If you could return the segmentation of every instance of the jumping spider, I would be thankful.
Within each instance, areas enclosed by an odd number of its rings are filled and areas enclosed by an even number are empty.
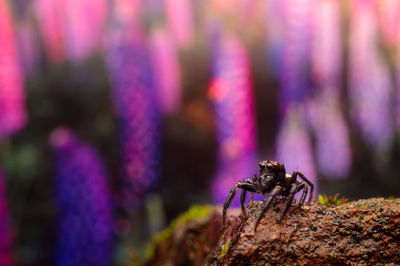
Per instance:
[[[300,200],[295,209],[297,209],[303,205],[308,192],[309,186],[311,190],[308,201],[309,203],[312,198],[314,185],[300,172],[294,171],[292,175],[287,174],[283,163],[274,161],[267,160],[259,163],[260,171],[260,177],[254,176],[253,177],[238,183],[232,188],[227,197],[224,204],[222,219],[224,228],[226,225],[226,212],[230,205],[238,189],[242,188],[240,202],[243,215],[246,218],[246,212],[244,204],[247,191],[264,195],[269,192],[269,196],[266,197],[263,202],[262,210],[254,226],[254,231],[256,231],[260,221],[272,204],[275,198],[279,195],[287,197],[287,204],[278,221],[280,224],[288,211],[293,201],[295,194],[300,191],[303,190]],[[298,176],[305,182],[297,181],[297,176]]]

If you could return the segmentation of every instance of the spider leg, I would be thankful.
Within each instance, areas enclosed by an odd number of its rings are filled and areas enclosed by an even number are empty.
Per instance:
[[[246,217],[246,212],[244,203],[245,203],[246,196],[246,192],[248,192],[244,189],[242,189],[241,194],[240,201],[242,212],[244,217]]]
[[[253,188],[252,184],[244,182],[239,182],[232,188],[227,197],[224,203],[222,218],[222,223],[224,228],[225,226],[226,218],[226,214],[227,210],[231,204],[232,201],[235,195],[236,195],[237,189],[241,188],[243,190],[254,192],[254,188]]]
[[[253,203],[254,197],[254,192],[251,192],[250,201],[251,205]]]
[[[301,183],[299,186],[297,191],[301,191],[299,190],[303,189],[303,192],[299,202],[295,208],[296,209],[300,208],[303,205],[305,200],[308,193],[308,185],[305,183]]]
[[[258,225],[265,213],[270,207],[273,201],[278,194],[282,191],[282,187],[278,186],[276,186],[272,191],[269,196],[264,201],[265,203],[261,212],[255,224],[254,229],[254,233],[257,229]]]
[[[301,172],[296,171],[292,173],[294,174],[292,175],[299,175],[301,179],[307,183],[310,188],[310,195],[308,201],[309,203],[312,199],[313,195],[314,184],[304,176]]]
[[[278,219],[278,223],[281,223],[283,219],[287,213],[292,204],[295,195],[298,191],[298,185],[295,183],[293,183],[290,191],[288,200],[284,210],[281,215],[279,221]]]

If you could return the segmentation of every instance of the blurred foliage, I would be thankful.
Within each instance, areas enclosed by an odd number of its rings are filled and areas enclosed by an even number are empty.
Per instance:
[[[339,206],[348,202],[348,199],[343,197],[342,196],[339,200],[339,193],[337,193],[333,196],[328,196],[325,194],[321,195],[320,193],[318,196],[318,202],[320,205],[324,205],[328,207],[337,206]]]

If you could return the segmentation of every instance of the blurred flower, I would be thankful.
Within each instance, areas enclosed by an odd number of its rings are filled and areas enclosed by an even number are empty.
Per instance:
[[[36,0],[34,3],[34,9],[39,28],[41,35],[42,41],[44,45],[45,51],[51,61],[55,63],[60,63],[65,59],[64,42],[64,31],[65,13],[63,7],[63,5],[66,0]]]
[[[288,109],[285,117],[279,130],[276,142],[276,155],[277,159],[285,164],[286,171],[290,174],[294,171],[301,171],[314,185],[314,196],[318,195],[317,178],[313,156],[311,139],[306,129],[304,115],[302,107],[294,105],[290,105]]]
[[[56,260],[56,265],[111,265],[113,252],[113,211],[107,175],[100,158],[96,151],[91,147],[77,138],[68,128],[58,128],[51,134],[50,141],[54,154],[55,172],[55,189],[58,208],[58,234]]]
[[[213,61],[213,77],[209,91],[209,95],[214,105],[218,144],[218,167],[216,176],[213,187],[214,201],[217,203],[223,203],[231,187],[241,179],[250,177],[255,174],[256,158],[256,135],[255,112],[253,93],[253,87],[250,79],[251,77],[249,60],[244,45],[237,39],[231,36],[225,35],[216,42]],[[232,204],[238,206],[238,199]]]
[[[384,65],[378,53],[376,19],[373,1],[358,0],[353,2],[351,16],[350,40],[349,59],[349,88],[350,110],[351,117],[356,125],[360,128],[361,133],[365,140],[371,144],[379,147],[383,147],[389,144],[393,134],[393,127],[391,119],[391,101],[392,85],[390,79],[388,66]]]
[[[17,29],[18,33],[18,41],[19,51],[21,56],[21,60],[25,75],[34,74],[38,70],[40,63],[40,53],[39,40],[36,32],[33,25],[30,21],[25,21],[20,23]]]
[[[160,106],[163,112],[170,114],[175,112],[180,108],[181,92],[181,88],[180,71],[179,60],[175,44],[166,30],[158,29],[153,32],[151,42],[151,47],[152,57],[155,73],[155,77],[157,84]]]
[[[343,53],[342,55],[341,39],[340,2],[336,0],[319,0],[315,3],[313,15],[313,26],[312,59],[312,69],[313,79],[315,80],[319,87],[324,87],[321,89],[326,89],[339,90],[341,74]]]
[[[192,1],[188,0],[165,0],[166,16],[169,30],[174,38],[176,43],[179,47],[186,48],[193,42],[193,20]]]
[[[267,49],[269,69],[275,76],[279,77],[281,69],[281,61],[283,31],[284,24],[283,17],[283,0],[271,0],[266,2],[266,16],[265,24],[267,40]]]
[[[112,20],[117,21],[126,25],[127,25],[131,22],[135,23],[139,20],[140,16],[140,15],[143,11],[143,5],[144,5],[143,1],[139,0],[114,0],[112,1],[113,5],[113,15]]]
[[[108,13],[108,5],[107,0],[69,0],[64,2],[65,19],[64,23],[65,31],[65,48],[67,56],[72,60],[78,62],[83,60],[88,56],[96,49],[100,47],[102,39],[102,35],[105,28],[105,24]]]
[[[123,166],[122,177],[122,193],[121,204],[128,209],[134,210],[143,204],[145,195],[156,186],[159,178],[160,144],[160,115],[159,106],[151,61],[144,37],[135,25],[115,22],[108,37],[107,51],[107,63],[112,83],[112,96],[114,104],[115,113],[119,122],[121,147],[121,158]]]
[[[4,173],[2,168],[0,166],[0,265],[5,266],[13,265],[13,256],[12,239],[11,228],[12,228],[10,223],[8,206],[6,196],[6,191],[4,181]]]
[[[349,173],[352,161],[351,158],[350,142],[348,134],[348,129],[342,113],[340,111],[341,106],[337,90],[331,90],[327,89],[322,91],[308,103],[308,117],[316,136],[315,148],[316,150],[316,160],[318,164],[320,172],[328,177],[344,177]]]
[[[376,1],[377,10],[379,25],[379,29],[382,36],[387,45],[391,46],[395,46],[396,42],[399,37],[400,11],[400,1],[396,0],[387,0],[383,1]]]
[[[348,129],[342,113],[340,86],[341,82],[341,65],[342,61],[340,21],[340,2],[335,0],[321,0],[316,3],[314,12],[313,29],[312,68],[313,79],[316,85],[316,95],[310,102],[310,109],[308,115],[316,136],[316,159],[319,166],[319,170],[328,177],[344,177],[348,174],[351,165],[350,142],[348,134]]]
[[[311,94],[311,82],[309,70],[310,66],[311,39],[312,23],[312,16],[313,0],[283,0],[283,14],[284,18],[282,55],[281,84],[281,112],[284,116],[288,106],[293,102],[303,102]]]
[[[281,93],[280,97],[282,120],[276,141],[276,158],[284,163],[288,174],[295,170],[302,172],[317,187],[316,178],[316,173],[311,140],[307,130],[304,109],[304,105],[306,101],[311,95],[312,89],[310,66],[311,57],[312,13],[314,0],[284,0],[283,5],[284,24],[283,31],[282,65],[281,74]]]
[[[9,7],[6,0],[0,0],[0,140],[13,134],[20,130],[25,125],[27,118],[25,107],[25,97],[23,89],[23,78],[19,61],[15,37],[14,27]]]

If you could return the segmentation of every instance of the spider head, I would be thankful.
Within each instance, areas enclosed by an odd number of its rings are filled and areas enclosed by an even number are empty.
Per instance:
[[[263,161],[259,163],[260,171],[260,175],[265,176],[271,176],[275,178],[282,178],[284,179],[286,172],[285,168],[283,163],[280,162],[267,160],[268,161]]]

